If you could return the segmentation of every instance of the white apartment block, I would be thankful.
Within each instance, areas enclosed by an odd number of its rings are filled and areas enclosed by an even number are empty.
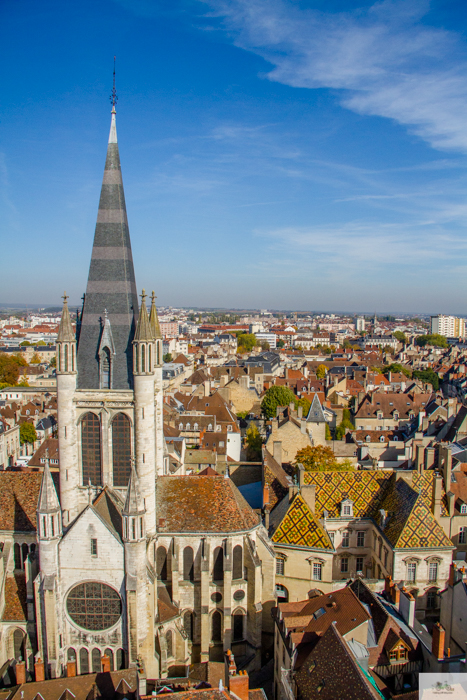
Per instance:
[[[439,314],[436,316],[431,316],[431,333],[453,338],[458,337],[465,337],[465,321],[461,318]]]

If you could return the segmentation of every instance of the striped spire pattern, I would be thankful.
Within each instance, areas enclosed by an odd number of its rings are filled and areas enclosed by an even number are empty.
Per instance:
[[[135,329],[135,320],[138,315],[138,302],[124,194],[117,139],[115,109],[113,109],[105,167],[84,306],[82,315],[77,358],[78,362],[78,389],[100,389],[99,349],[107,311],[114,344],[112,356],[112,389],[133,389],[132,358],[132,345]]]

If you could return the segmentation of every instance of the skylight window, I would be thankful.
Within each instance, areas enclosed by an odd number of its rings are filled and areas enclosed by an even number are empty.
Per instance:
[[[323,607],[319,609],[313,614],[313,618],[316,620],[326,613],[325,607],[324,609]]]

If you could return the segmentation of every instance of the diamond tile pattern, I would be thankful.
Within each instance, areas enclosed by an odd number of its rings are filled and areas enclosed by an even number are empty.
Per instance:
[[[280,525],[273,536],[273,542],[292,545],[326,549],[333,550],[332,544],[326,532],[320,525],[317,519],[299,493],[294,499]]]
[[[326,509],[330,517],[340,517],[340,505],[343,500],[349,497],[353,502],[354,517],[372,517],[373,513],[377,508],[383,494],[388,486],[393,473],[379,470],[366,471],[345,472],[327,471],[306,472],[304,476],[305,484],[316,484],[316,516],[321,519]]]

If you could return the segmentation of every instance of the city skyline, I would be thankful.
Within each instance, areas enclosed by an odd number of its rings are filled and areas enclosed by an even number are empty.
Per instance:
[[[65,7],[51,0],[42,4],[5,2],[1,12],[9,32],[1,49],[11,68],[3,77],[2,234],[4,257],[12,264],[3,270],[1,292],[4,303],[27,303],[33,297],[43,306],[67,290],[76,305],[84,289],[98,203],[96,195],[103,170],[102,154],[109,128],[113,54],[117,54],[117,127],[138,287],[155,288],[160,305],[292,309],[319,308],[326,312],[345,307],[356,311],[370,304],[380,314],[386,309],[461,314],[465,280],[465,137],[462,118],[467,110],[465,26],[466,12],[459,2],[361,2],[358,11],[348,2],[212,2],[138,3],[119,0]]]

